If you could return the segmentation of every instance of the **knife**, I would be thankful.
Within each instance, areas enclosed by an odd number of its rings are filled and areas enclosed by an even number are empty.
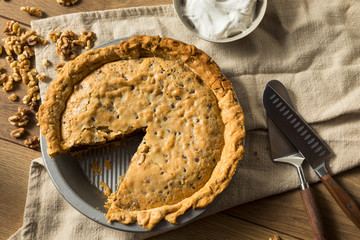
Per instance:
[[[310,188],[307,182],[302,168],[302,164],[305,158],[302,155],[289,141],[286,137],[270,118],[267,115],[267,123],[269,135],[270,149],[271,158],[275,162],[279,162],[291,164],[296,167],[300,180],[300,187],[301,189],[300,194],[305,207],[311,229],[314,235],[315,239],[320,240],[325,239],[324,234],[323,227],[320,215]],[[278,91],[287,102],[294,108],[290,97],[285,89],[275,81],[272,81],[268,83],[271,86],[276,87]]]
[[[275,82],[266,86],[263,97],[263,103],[267,113],[270,118],[296,148],[304,156],[306,160],[316,173],[329,191],[338,204],[351,221],[360,229],[360,211],[358,207],[351,197],[346,193],[344,189],[340,187],[330,175],[327,170],[325,164],[325,159],[331,155],[331,151],[323,142],[319,137],[310,127],[306,122],[286,100],[281,95],[274,86],[279,85],[283,85],[278,80],[272,80]]]

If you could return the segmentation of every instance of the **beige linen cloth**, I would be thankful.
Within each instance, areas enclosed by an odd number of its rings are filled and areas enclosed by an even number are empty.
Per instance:
[[[332,175],[359,165],[360,161],[360,1],[326,1],[284,1],[269,1],[265,17],[260,25],[255,31],[245,38],[231,43],[219,44],[207,42],[191,34],[178,20],[172,5],[123,9],[73,14],[33,21],[31,26],[44,38],[53,30],[65,30],[70,29],[77,33],[83,30],[94,31],[97,37],[96,46],[114,39],[143,34],[168,36],[192,44],[208,53],[220,66],[225,76],[232,81],[236,92],[245,114],[247,134],[245,148],[245,155],[229,186],[210,208],[207,214],[211,214],[234,206],[299,187],[299,181],[295,168],[285,164],[273,163],[270,156],[264,109],[262,103],[262,96],[265,85],[269,80],[278,79],[287,87],[297,109],[335,153],[327,162],[327,167]],[[56,190],[48,175],[41,159],[37,159],[31,164],[29,186],[23,225],[10,239],[142,239],[152,235],[121,232],[100,225],[88,219],[71,207]],[[56,52],[54,43],[36,47],[36,65],[38,70],[48,75],[48,81],[40,85],[43,98],[47,87],[56,74],[54,67],[61,61]],[[305,174],[310,182],[318,181],[317,178],[305,162]],[[41,63],[42,58],[48,58],[52,65],[46,69]]]

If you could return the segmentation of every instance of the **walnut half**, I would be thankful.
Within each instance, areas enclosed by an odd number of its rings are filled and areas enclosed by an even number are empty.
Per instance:
[[[58,39],[57,38],[56,46],[57,52],[59,55],[61,59],[68,59],[66,58],[74,59],[77,55],[76,51],[74,49],[74,41],[76,37],[77,37],[75,33],[70,30],[65,31],[67,32],[62,33]]]
[[[55,68],[55,71],[59,73],[60,73],[65,64],[64,62],[61,62],[57,64]]]
[[[8,121],[13,125],[19,127],[27,125],[29,121],[30,110],[19,107],[18,110],[19,111],[12,116],[8,118]]]
[[[78,39],[82,42],[82,47],[83,47],[87,50],[88,50],[93,47],[95,40],[95,33],[93,32],[89,32],[83,31],[78,35]]]
[[[18,138],[22,136],[23,136],[24,132],[25,134],[25,129],[23,128],[20,128],[16,129],[10,132],[10,135],[13,137]]]
[[[75,4],[79,1],[77,0],[57,0],[58,3],[64,6],[70,6]]]
[[[17,95],[13,93],[14,94],[9,95],[8,98],[8,99],[12,101],[16,101],[18,99]]]
[[[39,136],[35,136],[31,138],[24,141],[24,145],[25,145],[30,148],[33,149],[40,149],[40,140]]]
[[[20,10],[27,12],[31,15],[33,16],[42,17],[42,12],[39,8],[27,6],[23,7],[21,7]]]
[[[15,34],[19,36],[22,32],[22,30],[19,25],[18,22],[12,21],[13,20],[9,21],[8,21],[3,31],[5,34],[10,35]]]

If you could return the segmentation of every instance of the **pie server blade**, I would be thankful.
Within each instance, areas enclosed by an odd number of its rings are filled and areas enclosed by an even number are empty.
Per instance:
[[[300,194],[303,201],[311,228],[316,240],[317,239],[325,239],[320,214],[316,205],[314,198],[307,182],[301,166],[305,158],[292,144],[270,118],[267,115],[267,123],[269,135],[271,159],[275,162],[281,162],[291,164],[296,167],[300,180],[300,184],[301,190]],[[290,105],[294,108],[290,97],[285,89],[282,85],[277,88],[283,97],[287,100]],[[280,82],[272,80],[267,85],[278,85]]]
[[[325,166],[325,160],[331,153],[330,149],[326,146],[320,138],[310,127],[302,117],[298,114],[294,108],[281,93],[282,91],[286,91],[285,87],[277,80],[273,80],[268,83],[265,89],[263,97],[263,104],[269,117],[288,139],[304,157],[319,177],[343,211],[354,224],[360,229],[360,211],[356,204],[343,188],[340,187],[329,174]]]

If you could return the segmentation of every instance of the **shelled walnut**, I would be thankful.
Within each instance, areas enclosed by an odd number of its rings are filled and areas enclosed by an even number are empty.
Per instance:
[[[47,58],[43,58],[45,59],[42,59],[42,65],[46,67],[48,67],[50,64]]]
[[[22,79],[19,73],[15,72],[12,74],[13,81],[17,82],[22,80]]]
[[[36,78],[40,81],[45,82],[46,80],[46,75],[42,73],[40,73],[36,75]]]
[[[74,49],[74,41],[76,38],[76,34],[70,30],[67,30],[67,31],[61,34],[59,38],[56,42],[56,46],[57,52],[62,59],[68,59],[66,58],[74,59],[77,55],[76,51]]]
[[[14,58],[12,56],[8,56],[5,58],[6,60],[9,64],[14,61]]]
[[[35,52],[28,46],[24,46],[22,55],[26,58],[29,59],[34,56],[35,56]]]
[[[30,110],[37,111],[38,107],[38,106],[37,102],[30,102],[29,104]],[[37,125],[38,127],[38,124]]]
[[[52,32],[48,34],[48,35],[51,40],[51,41],[56,42],[56,46],[57,52],[61,59],[74,59],[77,55],[77,51],[76,53],[75,47],[86,48],[84,49],[88,50],[93,47],[96,37],[94,32],[89,32],[83,31],[77,36],[73,31],[69,30],[68,31],[62,33],[62,32],[58,30],[56,30]]]
[[[281,240],[281,239],[277,234],[275,235],[274,236],[269,238],[269,240]]]
[[[12,76],[9,76],[4,73],[0,75],[0,84],[2,84],[4,92],[5,91],[9,91],[13,89],[13,84],[14,80],[13,80]]]
[[[58,3],[64,6],[70,6],[75,4],[79,1],[77,0],[57,0]]]
[[[12,52],[13,53],[17,55],[21,54],[23,50],[23,44],[20,38],[20,37],[13,35],[8,37],[4,39],[3,40],[4,44],[4,48],[6,53],[8,56],[12,56]]]
[[[30,31],[27,31],[23,34],[20,36],[20,40],[24,43],[25,43],[30,46],[37,45],[35,44],[42,43],[44,45],[48,43],[48,41],[47,40],[42,38],[38,36],[36,31],[32,30],[28,30]]]
[[[31,15],[33,16],[42,17],[42,12],[39,8],[27,6],[23,6],[25,7],[21,7],[20,10],[23,11],[27,12]]]
[[[31,69],[27,74],[27,96],[26,94],[23,98],[23,103],[26,104],[30,104],[31,102],[35,102],[40,100],[40,94],[38,85],[39,79],[38,77],[42,78],[43,76],[38,74],[37,70],[35,69]]]
[[[61,35],[61,31],[60,30],[56,30],[48,34],[48,38],[49,37],[51,41],[55,42],[59,39]]]
[[[55,71],[59,73],[61,71],[65,64],[64,62],[61,62],[57,64],[55,68]]]
[[[30,110],[19,107],[18,110],[19,111],[12,116],[8,118],[8,120],[11,124],[15,126],[20,127],[27,125],[29,121]]]
[[[82,46],[83,47],[87,50],[88,50],[93,47],[95,40],[95,36],[94,32],[89,32],[83,31],[78,35],[78,39],[83,43]]]
[[[7,55],[6,59],[13,71],[12,75],[5,75],[1,77],[1,83],[5,91],[9,91],[13,89],[14,82],[22,80],[23,84],[27,84],[27,95],[23,97],[23,103],[32,106],[37,106],[35,102],[40,100],[40,96],[38,84],[39,80],[45,80],[47,76],[38,73],[35,69],[31,69],[31,63],[30,59],[35,55],[34,51],[31,47],[37,44],[47,44],[48,41],[37,35],[36,31],[31,29],[25,32],[20,27],[18,23],[10,20],[6,25],[4,32],[10,36],[3,39],[5,51]],[[14,55],[16,56],[16,60],[14,59]]]
[[[30,148],[33,149],[40,149],[40,140],[39,136],[35,136],[31,138],[24,141],[24,145],[25,145]]]
[[[18,22],[12,21],[8,21],[3,31],[6,34],[10,35],[14,34],[19,36],[22,32],[22,30],[19,25]]]
[[[25,133],[25,129],[23,128],[17,128],[19,129],[12,130],[10,133],[11,136],[17,138],[21,137]]]
[[[8,99],[12,101],[16,101],[18,99],[17,95],[13,93],[14,94],[9,95],[8,98]]]

